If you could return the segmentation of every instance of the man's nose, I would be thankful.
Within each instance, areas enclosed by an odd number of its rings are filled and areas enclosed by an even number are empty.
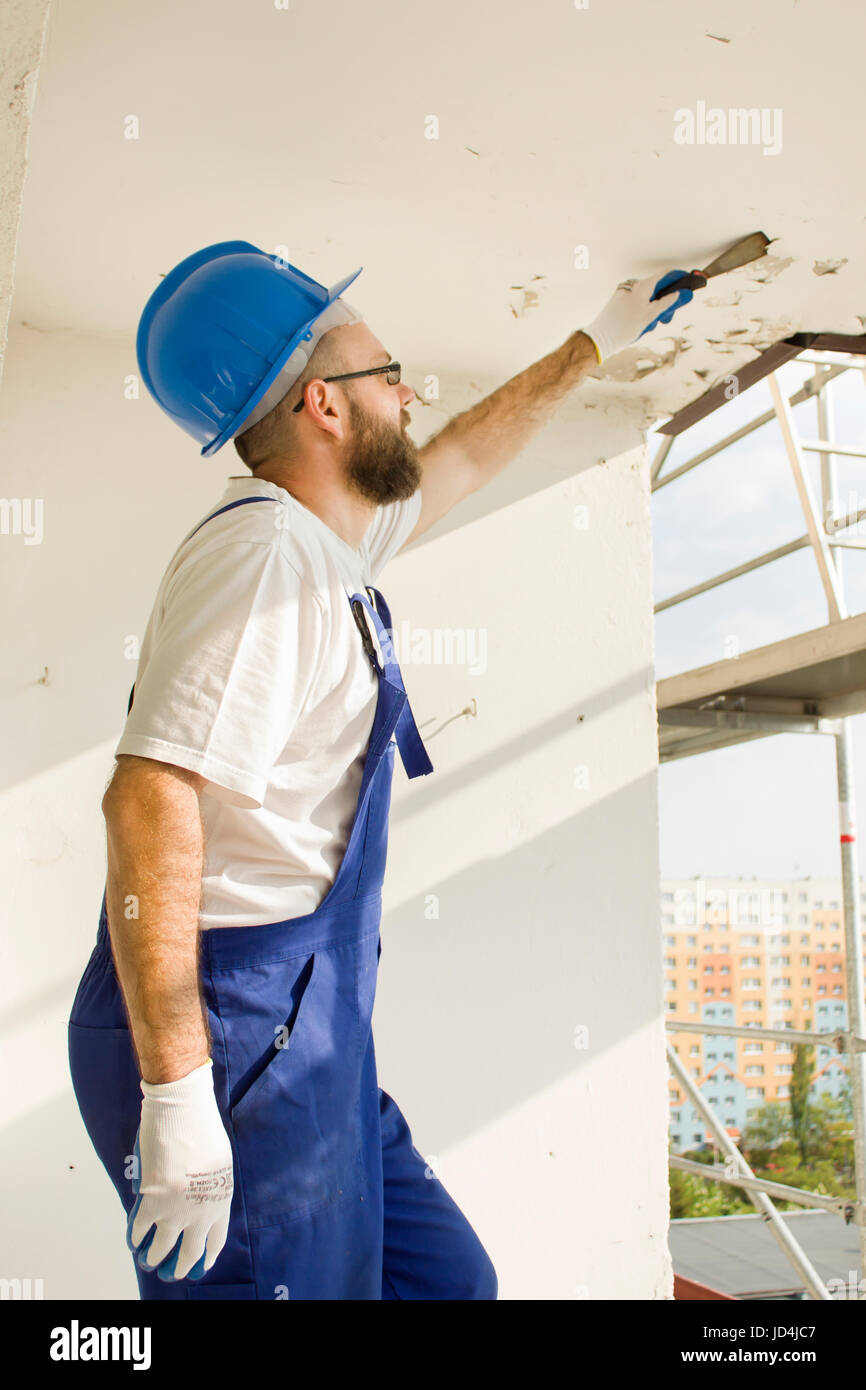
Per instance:
[[[397,389],[400,391],[401,407],[405,407],[417,398],[415,390],[405,382],[400,382]]]

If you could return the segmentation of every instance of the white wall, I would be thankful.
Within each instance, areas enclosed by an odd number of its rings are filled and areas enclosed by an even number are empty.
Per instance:
[[[475,698],[477,715],[456,719],[428,743],[435,772],[411,785],[397,764],[376,1028],[381,1083],[407,1114],[419,1147],[472,1219],[500,1272],[501,1297],[546,1299],[671,1297],[667,1249],[666,1080],[659,927],[648,482],[636,419],[576,392],[520,459],[403,555],[381,576],[380,587],[392,603],[398,652],[421,731],[427,735]],[[2,682],[2,868],[11,913],[1,976],[0,1047],[4,1053],[4,1124],[1,1132],[2,1274],[43,1279],[46,1298],[137,1296],[120,1204],[82,1129],[66,1069],[65,1026],[77,978],[91,949],[105,868],[100,802],[136,664],[123,653],[130,635],[141,636],[164,564],[192,522],[221,494],[227,475],[244,471],[232,449],[205,461],[148,399],[125,400],[124,377],[134,369],[132,342],[15,329],[0,402],[0,449],[7,497],[43,499],[42,543],[27,545],[23,534],[0,535],[6,662]],[[487,643],[478,671],[462,663],[421,664],[401,653],[401,629],[473,629]],[[443,382],[443,402],[416,412],[419,439],[469,401]],[[576,1027],[588,1029],[588,1047],[574,1047]],[[588,768],[588,787],[575,785],[575,766]],[[586,506],[586,529],[574,526],[576,505]]]
[[[0,167],[0,379],[2,375],[8,319],[12,296],[16,249],[27,160],[30,129],[48,12],[48,0],[6,0],[0,11],[0,148],[4,152]]]

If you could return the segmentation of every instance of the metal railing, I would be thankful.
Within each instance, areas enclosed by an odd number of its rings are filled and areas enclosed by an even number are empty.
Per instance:
[[[755,714],[738,716],[740,720],[754,720],[754,730],[826,733],[835,739],[846,956],[848,1028],[826,1034],[666,1020],[669,1032],[694,1032],[829,1045],[847,1051],[853,1114],[855,1201],[833,1198],[756,1177],[669,1042],[666,1050],[671,1069],[726,1156],[725,1165],[709,1167],[671,1154],[670,1167],[742,1188],[749,1196],[814,1299],[830,1300],[832,1295],[771,1200],[771,1196],[835,1212],[858,1225],[862,1276],[866,1271],[866,1003],[863,980],[863,938],[859,904],[852,749],[849,719],[788,718]],[[847,617],[841,572],[834,552],[840,548],[866,548],[866,542],[842,538],[838,533],[866,518],[866,506],[848,514],[839,514],[835,456],[866,458],[866,450],[835,443],[830,383],[846,371],[859,370],[866,382],[866,358],[861,354],[804,352],[795,359],[817,367],[816,373],[790,396],[784,395],[774,370],[766,374],[773,407],[663,476],[659,476],[676,435],[666,436],[650,468],[653,493],[774,419],[778,423],[806,524],[806,532],[786,544],[668,598],[654,606],[657,613],[802,548],[811,546],[827,603],[830,625]],[[800,440],[791,412],[793,406],[812,397],[817,403],[817,439]],[[804,462],[804,451],[820,454],[822,507],[820,512]]]

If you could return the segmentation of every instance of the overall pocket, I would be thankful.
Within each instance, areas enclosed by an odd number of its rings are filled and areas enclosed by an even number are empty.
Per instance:
[[[68,1056],[73,1088],[84,1124],[96,1152],[112,1180],[125,1209],[129,1211],[134,1201],[132,1164],[135,1139],[139,1124],[142,1100],[139,1071],[128,1029],[116,1027],[96,1027],[70,1022],[68,1026]]]
[[[238,1063],[243,1067],[243,1087],[233,1085],[230,1118],[235,1141],[248,1224],[252,1228],[290,1221],[356,1194],[363,1181],[361,1163],[360,1096],[362,1068],[357,977],[357,944],[350,942],[315,952],[301,967],[291,969],[295,984],[305,978],[302,994],[287,988],[287,962],[261,967],[231,971],[230,987],[234,1008],[221,1010],[230,1075],[238,1076]],[[251,1068],[249,1007],[253,1002],[257,1029],[266,1028],[272,1041]],[[225,995],[226,981],[217,990]]]

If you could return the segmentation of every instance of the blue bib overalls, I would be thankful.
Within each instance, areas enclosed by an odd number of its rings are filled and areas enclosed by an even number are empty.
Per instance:
[[[377,610],[363,594],[349,596],[364,645],[378,678],[378,699],[352,831],[335,880],[315,912],[274,924],[210,930],[200,933],[201,980],[210,1025],[216,1098],[233,1147],[235,1187],[227,1242],[212,1269],[199,1280],[172,1280],[135,1266],[142,1299],[496,1299],[496,1273],[475,1232],[413,1145],[408,1125],[394,1101],[378,1085],[371,1023],[380,950],[379,931],[395,741],[410,779],[433,770],[413,718],[390,640],[391,617],[382,595],[373,588]],[[132,1160],[141,1110],[140,1077],[113,960],[103,897],[96,944],[78,986],[69,1022],[69,1060],[75,1094],[87,1131],[129,1214],[135,1203]],[[373,622],[385,664],[380,662],[363,613]],[[247,497],[228,506],[271,499]]]

